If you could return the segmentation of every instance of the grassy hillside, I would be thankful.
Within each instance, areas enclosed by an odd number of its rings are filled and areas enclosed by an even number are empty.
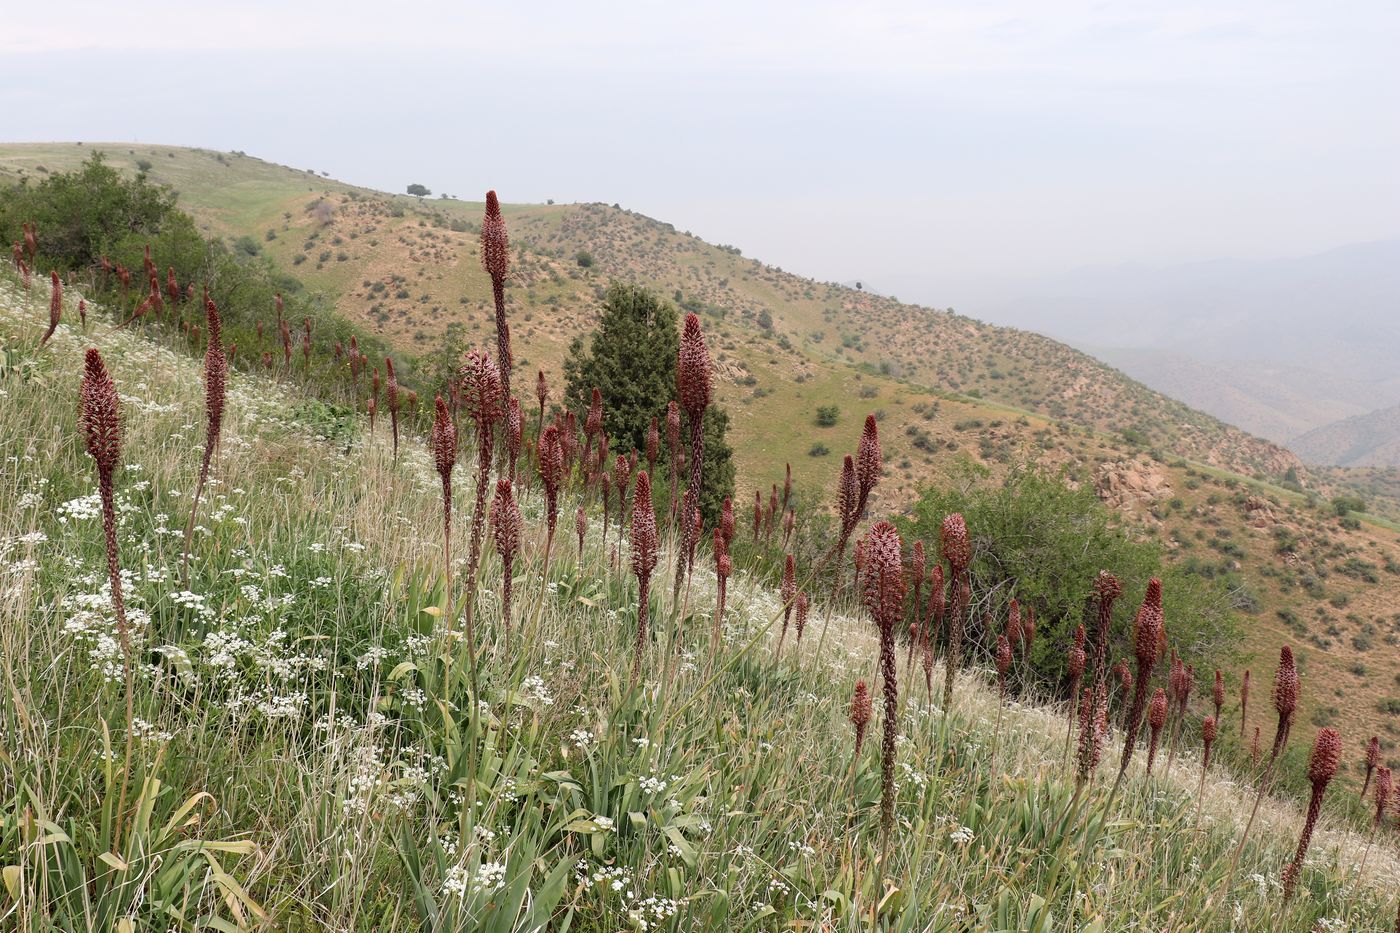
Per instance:
[[[874,627],[851,605],[818,606],[799,649],[775,656],[780,599],[737,568],[719,652],[711,657],[712,574],[701,568],[683,621],[666,588],[654,593],[642,688],[628,689],[638,598],[627,564],[611,569],[596,511],[581,553],[566,532],[544,579],[542,496],[533,482],[521,488],[525,528],[509,630],[501,622],[501,563],[488,545],[475,599],[481,691],[469,690],[471,662],[441,586],[439,481],[421,441],[410,438],[395,465],[385,435],[274,380],[234,372],[209,494],[198,523],[189,586],[178,583],[182,529],[204,434],[199,364],[92,311],[87,335],[74,328],[74,293],[52,345],[35,349],[47,317],[47,295],[23,293],[0,275],[0,624],[0,925],[8,929],[194,929],[489,930],[888,929],[892,930],[1389,929],[1400,868],[1388,836],[1360,863],[1366,837],[1347,829],[1355,792],[1339,786],[1329,794],[1295,900],[1283,908],[1277,883],[1303,818],[1294,801],[1267,801],[1232,880],[1228,859],[1251,804],[1250,777],[1213,765],[1199,802],[1195,740],[1146,777],[1139,754],[1121,794],[1110,800],[1117,731],[1094,780],[1079,793],[1064,758],[1065,712],[1020,696],[1003,709],[985,671],[964,672],[946,713],[900,663],[893,842],[879,844],[880,715],[859,755],[846,718],[856,678],[871,677]],[[136,657],[133,718],[127,719],[92,467],[75,421],[82,351],[100,347],[122,397],[123,456],[115,479],[120,553]],[[459,467],[456,527],[468,526],[470,470]],[[567,489],[560,512],[597,504]],[[1258,697],[1250,719],[1268,728],[1271,709]],[[1315,729],[1300,721],[1293,744],[1308,746]],[[121,752],[128,731],[136,739],[129,769]],[[1322,685],[1309,671],[1304,695]]]
[[[1282,639],[1298,645],[1306,669],[1330,688],[1305,697],[1307,717],[1384,738],[1388,755],[1400,765],[1400,731],[1388,710],[1400,692],[1394,600],[1400,581],[1394,529],[1370,521],[1348,529],[1322,504],[1238,474],[1278,477],[1297,462],[1290,455],[1143,388],[1082,354],[1045,338],[786,274],[631,212],[594,204],[506,206],[515,253],[508,298],[520,369],[544,368],[555,385],[568,342],[591,326],[606,282],[618,276],[661,286],[704,318],[719,369],[717,396],[731,413],[740,502],[782,477],[783,463],[792,462],[798,482],[824,502],[866,411],[880,416],[887,473],[873,495],[877,509],[902,510],[928,482],[943,482],[968,460],[988,469],[992,481],[1024,461],[1063,471],[1070,482],[1089,484],[1203,575],[1227,577],[1237,589],[1247,665],[1267,669]],[[489,283],[476,257],[480,204],[385,195],[238,154],[169,147],[101,144],[115,165],[172,185],[206,230],[266,253],[351,319],[363,322],[411,354],[494,341]],[[74,167],[99,144],[0,145],[0,182]],[[821,405],[840,409],[836,425],[820,428],[814,420]],[[1342,487],[1321,483],[1327,497]]]
[[[728,405],[738,409],[754,394],[775,393],[763,409],[784,412],[790,424],[809,421],[818,406],[847,400],[869,387],[888,392],[943,393],[983,400],[1153,446],[1246,475],[1280,476],[1297,462],[1289,453],[1145,388],[1093,359],[1047,338],[788,274],[614,205],[507,205],[507,219],[517,252],[509,295],[521,368],[557,366],[573,337],[587,330],[609,279],[634,279],[670,292],[688,309],[707,312],[724,350]],[[348,186],[242,155],[171,147],[92,144],[0,145],[0,181],[73,167],[97,147],[108,153],[114,164],[171,185],[211,233],[248,238],[352,318],[366,320],[403,350],[426,353],[456,326],[462,340],[483,342],[491,331],[488,282],[477,261],[475,234],[481,203],[393,196]],[[774,437],[741,428],[741,475],[768,475],[809,452],[806,431]],[[815,464],[824,475],[834,476],[835,465]]]

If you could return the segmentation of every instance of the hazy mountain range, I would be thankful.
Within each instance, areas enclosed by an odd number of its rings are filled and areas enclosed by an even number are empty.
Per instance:
[[[1055,336],[1104,360],[1158,390],[1256,434],[1293,447],[1307,461],[1318,463],[1400,466],[1400,288],[1400,242],[1399,238],[1346,246],[1316,255],[1280,260],[1225,260],[1166,266],[1140,264],[1091,268],[1008,284],[980,306],[961,309],[982,318]]]

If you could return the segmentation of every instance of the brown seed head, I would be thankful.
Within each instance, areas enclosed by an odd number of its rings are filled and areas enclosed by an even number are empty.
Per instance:
[[[1072,645],[1067,651],[1067,664],[1068,672],[1072,680],[1077,681],[1082,677],[1086,663],[1086,654],[1083,648],[1078,645]]]
[[[1149,726],[1155,732],[1163,728],[1166,722],[1168,710],[1168,699],[1163,689],[1157,688],[1150,701],[1148,717]]]
[[[952,513],[944,517],[941,528],[941,536],[943,556],[948,562],[955,578],[961,577],[971,562],[971,548],[965,521],[960,513]]]
[[[876,419],[871,413],[866,418],[857,453],[856,473],[858,490],[858,501],[857,514],[862,513],[867,503],[869,494],[877,484],[882,470],[882,455]]]
[[[946,607],[946,596],[944,572],[941,563],[935,562],[929,574],[929,611],[937,626],[942,620]]]
[[[495,190],[487,192],[485,213],[483,218],[480,237],[482,266],[494,282],[503,282],[508,275],[508,262],[509,242],[505,223],[501,213],[499,202]]]
[[[515,498],[511,481],[503,478],[497,481],[496,488],[490,511],[490,518],[497,550],[504,561],[510,561],[518,551],[523,535],[523,517],[518,503]]]
[[[999,676],[1004,679],[1010,668],[1013,657],[1011,644],[1005,635],[1000,635],[997,640],[996,653],[996,665]]]
[[[463,405],[483,435],[504,413],[504,397],[499,368],[493,364],[489,352],[484,350],[472,350],[467,353],[458,375],[461,384]]]
[[[1280,652],[1280,660],[1276,673],[1273,694],[1274,705],[1281,718],[1287,717],[1290,721],[1297,705],[1299,689],[1299,679],[1291,646],[1283,645]]]
[[[120,456],[121,433],[119,399],[113,381],[97,348],[90,348],[86,351],[84,370],[80,390],[80,409],[79,422],[88,452],[95,462],[104,483],[109,483]]]
[[[859,680],[856,684],[849,718],[858,730],[862,730],[869,724],[872,714],[872,699],[867,685],[864,680]]]
[[[590,406],[586,414],[584,430],[585,436],[591,438],[602,431],[603,408],[602,397],[599,388],[595,386],[591,392]]]
[[[843,535],[848,535],[855,526],[859,516],[857,509],[858,491],[854,461],[850,455],[845,455],[838,485],[838,509],[841,521]]]
[[[634,573],[640,578],[649,578],[657,562],[658,536],[652,498],[650,477],[645,470],[638,474],[633,496],[632,527],[632,564]]]
[[[905,592],[905,583],[902,563],[900,535],[894,525],[887,521],[880,521],[873,526],[865,539],[864,598],[865,606],[883,633],[891,632],[900,616]]]
[[[57,270],[52,270],[51,275],[51,294],[49,327],[40,341],[40,346],[45,345],[52,336],[60,322],[62,311],[62,285]]]
[[[1374,797],[1376,809],[1375,814],[1375,824],[1379,825],[1384,816],[1385,809],[1389,806],[1393,788],[1393,778],[1391,769],[1381,765],[1377,770],[1374,781]]]
[[[1319,730],[1309,761],[1307,775],[1315,790],[1326,787],[1336,773],[1340,762],[1342,746],[1339,734],[1336,729],[1328,727]]]
[[[677,392],[680,402],[692,424],[699,421],[710,402],[712,390],[712,365],[710,355],[702,333],[699,318],[693,313],[686,314],[678,352],[677,375]]]
[[[1164,623],[1162,611],[1161,581],[1155,578],[1150,580],[1144,600],[1137,616],[1135,639],[1135,652],[1140,669],[1150,671],[1158,655],[1159,645]]]
[[[523,432],[523,418],[520,404],[517,398],[511,396],[508,402],[507,411],[507,451],[512,458],[518,457],[521,447]]]
[[[660,435],[657,417],[652,417],[646,434],[645,443],[646,458],[649,470],[653,469],[660,452]]]
[[[430,434],[430,446],[433,452],[436,468],[444,483],[448,482],[456,461],[457,447],[457,432],[445,402],[440,395],[435,398],[435,409],[434,420]]]

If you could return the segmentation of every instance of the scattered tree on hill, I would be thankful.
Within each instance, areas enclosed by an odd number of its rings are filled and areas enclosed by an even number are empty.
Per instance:
[[[609,286],[597,327],[591,334],[574,339],[565,363],[565,403],[582,417],[589,407],[593,387],[599,388],[604,404],[604,429],[610,439],[610,448],[618,453],[645,449],[646,433],[653,417],[663,417],[668,402],[676,397],[675,374],[679,344],[678,313],[673,304],[643,286],[615,283]],[[705,466],[700,505],[707,522],[717,521],[723,499],[733,493],[735,469],[727,439],[728,415],[716,405],[709,405],[704,420]],[[688,436],[689,428],[685,425],[681,436]]]
[[[408,185],[406,190],[408,194],[420,198],[426,197],[432,193],[430,189],[423,185],[418,183],[412,183]]]

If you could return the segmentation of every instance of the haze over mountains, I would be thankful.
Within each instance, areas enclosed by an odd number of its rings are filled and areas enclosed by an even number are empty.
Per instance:
[[[1104,360],[1158,390],[1256,434],[1291,446],[1308,462],[1347,465],[1400,465],[1400,419],[1392,409],[1400,400],[1400,238],[1345,246],[1315,255],[1279,260],[1224,260],[1165,266],[1140,264],[1084,268],[1066,274],[998,283],[981,282],[969,288],[982,301],[959,309],[998,323],[1022,327],[1055,336]]]

